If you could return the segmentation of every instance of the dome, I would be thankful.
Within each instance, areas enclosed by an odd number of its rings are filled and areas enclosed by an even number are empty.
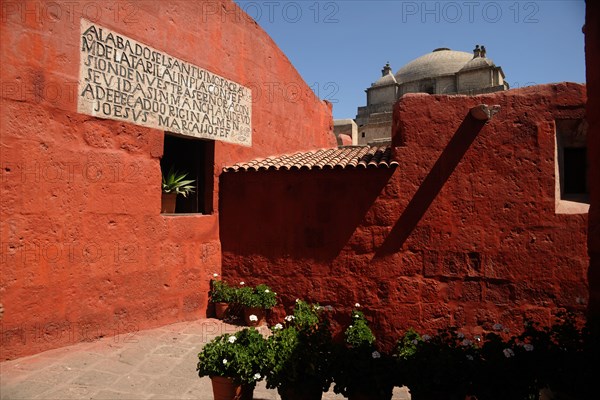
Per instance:
[[[373,82],[372,87],[385,86],[391,84],[395,84],[396,80],[394,76],[390,71],[385,75],[380,78],[374,83]]]
[[[444,75],[457,73],[463,66],[473,58],[473,54],[459,51],[455,51],[445,48],[439,48],[430,53],[424,55],[410,62],[397,71],[396,76],[397,82],[401,84],[412,81]]]
[[[479,57],[477,57],[472,59],[463,66],[460,71],[475,70],[473,69],[485,68],[494,67],[495,65],[491,59],[487,58]]]

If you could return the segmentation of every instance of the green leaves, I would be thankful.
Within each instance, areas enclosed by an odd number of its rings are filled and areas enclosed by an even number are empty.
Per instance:
[[[321,387],[323,391],[329,388],[331,381],[332,340],[328,322],[322,314],[322,307],[297,300],[293,315],[289,315],[285,318],[286,324],[285,328],[274,330],[268,341],[268,355],[270,368],[267,377],[267,388],[287,388],[299,385]]]
[[[375,398],[390,398],[393,386],[393,360],[387,354],[379,352],[375,345],[375,338],[363,313],[353,309],[349,326],[345,329],[345,341],[335,347],[332,374],[334,382],[334,392],[349,397],[356,394],[365,393],[370,393],[376,396]]]
[[[219,376],[230,377],[239,383],[254,384],[265,376],[268,365],[267,360],[267,342],[259,332],[253,328],[247,328],[232,335],[228,334],[221,335],[205,345],[202,351],[198,356],[199,360],[197,368],[200,377],[205,376]]]
[[[375,341],[375,337],[368,325],[368,323],[362,312],[354,310],[351,317],[351,325],[345,330],[345,336],[346,344],[352,348],[371,347]]]
[[[189,173],[180,173],[174,170],[174,167],[172,166],[169,171],[166,177],[163,173],[162,180],[162,191],[165,193],[175,193],[183,195],[185,198],[189,193],[194,193],[195,187],[193,184],[196,180],[185,180],[188,174]]]
[[[250,287],[242,287],[237,289],[236,298],[236,302],[246,307],[254,307],[266,309],[271,309],[277,304],[276,295],[267,285],[261,284],[254,288]]]
[[[216,303],[232,303],[236,301],[236,288],[230,286],[225,282],[221,280],[213,280],[212,283],[211,290],[209,294],[211,302]]]

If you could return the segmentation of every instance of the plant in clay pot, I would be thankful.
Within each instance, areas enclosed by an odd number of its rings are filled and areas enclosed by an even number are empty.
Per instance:
[[[329,323],[325,316],[323,307],[297,300],[295,306],[293,314],[285,317],[285,323],[275,325],[272,329],[272,334],[268,339],[268,362],[269,366],[266,379],[268,388],[277,388],[282,400],[318,400],[322,398],[322,393],[328,390],[331,383],[332,341]]]
[[[183,197],[187,197],[190,193],[194,193],[195,188],[194,184],[195,180],[188,180],[184,179],[189,175],[185,172],[181,173],[175,170],[172,165],[167,175],[162,175],[162,196],[161,213],[175,213],[177,195],[181,194]]]
[[[404,336],[399,339],[396,350],[397,365],[396,370],[398,374],[395,384],[408,386],[413,400],[463,400],[473,392],[473,383],[475,371],[479,365],[479,350],[472,340],[468,339],[454,327],[441,330],[435,335],[425,335],[421,336],[412,329],[406,332]]]
[[[355,399],[368,400],[391,400],[393,387],[392,373],[394,364],[391,357],[379,351],[375,344],[375,338],[363,313],[356,309],[352,311],[350,324],[346,329],[344,335],[344,342],[336,348],[333,368],[334,392],[343,395],[351,400]],[[358,302],[355,307],[360,308]]]
[[[228,310],[230,305],[236,301],[236,288],[229,285],[224,280],[213,279],[211,282],[211,289],[209,293],[209,301],[214,304],[216,317],[218,319],[224,319],[227,315]],[[217,278],[219,274],[214,274],[215,278]]]
[[[242,285],[237,291],[237,302],[244,307],[244,318],[247,326],[257,326],[265,324],[265,319],[266,311],[272,308],[277,304],[276,293],[271,290],[269,286],[261,284],[253,288]]]
[[[247,328],[234,334],[225,334],[217,337],[205,345],[199,355],[199,361],[197,365],[197,370],[200,377],[209,376],[212,380],[214,400],[251,400],[256,383],[263,379],[266,372],[267,362],[267,342],[259,332],[253,328]]]

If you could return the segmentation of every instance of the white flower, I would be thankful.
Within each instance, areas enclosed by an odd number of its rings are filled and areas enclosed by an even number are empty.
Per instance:
[[[217,273],[213,273],[213,277],[217,277],[220,275]]]
[[[431,336],[426,334],[427,335],[423,335],[422,339],[425,341],[429,341],[431,338]]]
[[[241,280],[240,285],[245,285],[245,283],[246,282],[242,281]]]
[[[230,342],[228,343],[233,343],[238,339],[234,336],[230,336],[228,340]]]
[[[477,336],[474,337],[477,342],[481,342],[481,337],[477,335]]]
[[[467,347],[472,345],[472,341],[468,339],[464,339],[461,344],[462,346]]]
[[[504,354],[506,358],[509,358],[515,355],[512,349],[508,348],[507,348],[503,350],[503,354]]]
[[[225,366],[228,362],[228,360],[227,359],[223,359],[223,363]]]
[[[533,351],[534,347],[532,344],[524,344],[524,346],[523,346],[526,351]]]
[[[354,314],[353,317],[355,318],[359,318],[361,317],[357,314]]]
[[[296,318],[292,315],[289,315],[285,317],[284,320],[288,322],[290,322],[294,319]]]
[[[298,298],[294,301],[297,303],[301,302],[300,301],[300,299]]]
[[[415,339],[411,342],[415,345],[418,345],[418,341],[419,340]]]
[[[459,339],[463,339],[465,335],[463,334],[465,333],[459,332],[457,335],[457,336]]]
[[[253,322],[259,321],[258,320],[258,319],[256,315],[253,314],[249,316],[249,320]]]
[[[466,358],[471,361],[475,360],[474,359],[472,355],[466,355]]]
[[[284,329],[283,328],[282,324],[279,323],[275,325],[273,329],[278,330]]]
[[[271,291],[269,289],[264,289],[266,290],[263,292],[268,293]]]
[[[353,326],[354,325],[349,325],[349,328],[352,328]]]
[[[382,356],[381,355],[378,351],[374,351],[372,354],[372,358],[374,359],[378,359]]]
[[[255,373],[257,374],[254,374],[253,378],[255,379],[253,380],[257,380],[261,379],[261,375],[259,373]]]
[[[358,308],[360,307],[360,304],[359,303],[355,303],[355,307]]]

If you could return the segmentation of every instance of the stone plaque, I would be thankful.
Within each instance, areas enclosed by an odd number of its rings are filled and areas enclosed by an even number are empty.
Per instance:
[[[251,112],[252,98],[250,89],[206,70],[82,18],[81,23],[80,70],[78,104],[78,112],[102,118],[124,121],[147,127],[168,131],[188,136],[224,141],[251,147]]]

